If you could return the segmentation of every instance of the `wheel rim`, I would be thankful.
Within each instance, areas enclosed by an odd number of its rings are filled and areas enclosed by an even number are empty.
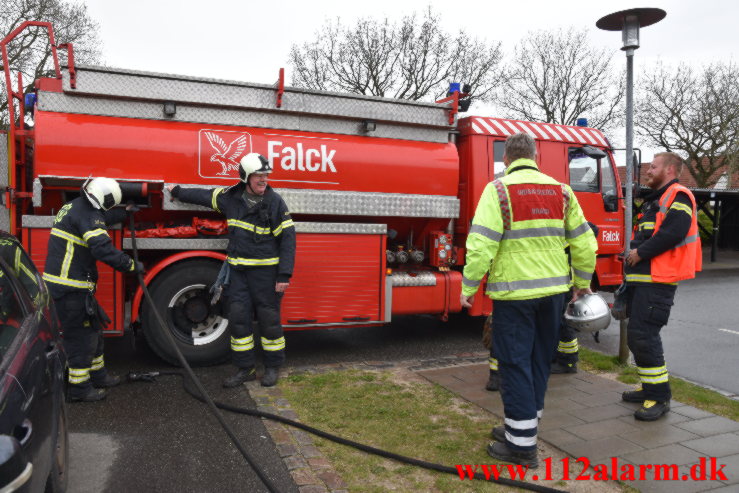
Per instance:
[[[220,315],[218,308],[210,305],[210,299],[205,284],[193,284],[183,288],[173,295],[168,305],[169,327],[176,338],[183,342],[193,345],[203,345],[208,344],[216,340],[227,330],[228,320]]]

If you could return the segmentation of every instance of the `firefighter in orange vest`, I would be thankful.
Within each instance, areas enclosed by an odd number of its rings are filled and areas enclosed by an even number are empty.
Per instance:
[[[648,169],[646,183],[652,190],[644,199],[632,237],[631,249],[626,259],[626,277],[629,321],[627,331],[628,346],[634,357],[641,383],[638,389],[622,393],[623,401],[643,404],[634,414],[636,420],[653,421],[668,413],[671,393],[660,334],[661,328],[667,324],[678,281],[695,277],[695,272],[701,270],[701,244],[698,230],[696,201],[692,193],[677,182],[683,166],[683,159],[673,152],[657,153]]]

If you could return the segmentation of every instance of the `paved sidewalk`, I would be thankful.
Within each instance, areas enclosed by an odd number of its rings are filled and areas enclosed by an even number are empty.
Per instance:
[[[632,481],[626,483],[644,492],[696,492],[700,491],[739,492],[739,423],[672,400],[670,413],[656,422],[647,423],[636,421],[632,415],[639,405],[621,402],[621,392],[632,387],[597,375],[581,371],[576,374],[554,375],[550,378],[543,417],[539,427],[540,439],[560,449],[574,458],[587,457],[592,464],[606,464],[610,472],[611,457],[618,458],[619,467],[624,464],[676,464],[679,476],[688,480],[670,481]],[[488,377],[487,364],[468,364],[437,369],[419,370],[419,374],[503,419],[503,408],[499,392],[489,392],[483,389]],[[689,479],[692,465],[699,463],[701,457],[706,457],[708,462],[707,473],[710,474],[710,457],[716,457],[718,465],[725,464],[723,471],[728,481],[694,481]],[[569,469],[573,478],[579,473],[582,465],[573,461]],[[653,472],[647,470],[647,476],[653,476]]]

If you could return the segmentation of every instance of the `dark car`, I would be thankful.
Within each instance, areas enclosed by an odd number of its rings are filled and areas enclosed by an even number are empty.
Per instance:
[[[57,319],[52,300],[40,275],[16,238],[4,232],[0,232],[0,491],[41,492],[62,492],[66,490],[68,446],[68,437],[65,407],[65,380],[66,358],[62,347]]]

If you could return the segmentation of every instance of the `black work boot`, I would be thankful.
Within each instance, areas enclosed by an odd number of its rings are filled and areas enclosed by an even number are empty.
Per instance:
[[[645,400],[642,405],[634,414],[635,419],[642,421],[655,421],[670,411],[669,401],[661,402],[650,400]]]
[[[94,388],[108,388],[113,387],[119,385],[121,381],[120,377],[114,376],[106,373],[104,377],[97,379],[93,378],[92,381]]]
[[[494,441],[489,443],[487,447],[487,451],[490,456],[500,461],[527,466],[533,469],[538,467],[538,455],[536,449],[529,451],[520,451],[511,449],[505,442]]]
[[[500,386],[500,376],[498,371],[490,370],[488,382],[487,383],[485,389],[489,391],[497,391]]]
[[[230,377],[224,380],[223,385],[224,388],[233,388],[243,384],[248,381],[252,381],[256,379],[256,371],[254,367],[249,368],[245,368],[239,369],[237,373]]]
[[[501,442],[505,442],[505,426],[503,425],[499,425],[501,426],[496,426],[492,428],[491,433],[491,438],[492,438],[497,441]]]
[[[558,362],[552,363],[550,373],[555,374],[577,373],[577,363],[562,364]]]
[[[94,402],[102,400],[106,398],[107,394],[106,389],[97,389],[90,387],[87,393],[83,394],[76,394],[70,391],[69,398],[69,402]]]
[[[277,383],[278,379],[278,367],[266,367],[263,375],[261,381],[261,385],[265,387],[269,387],[273,386]]]
[[[622,400],[626,402],[637,403],[644,403],[645,399],[644,393],[641,387],[640,387],[632,391],[626,391],[622,393]]]

